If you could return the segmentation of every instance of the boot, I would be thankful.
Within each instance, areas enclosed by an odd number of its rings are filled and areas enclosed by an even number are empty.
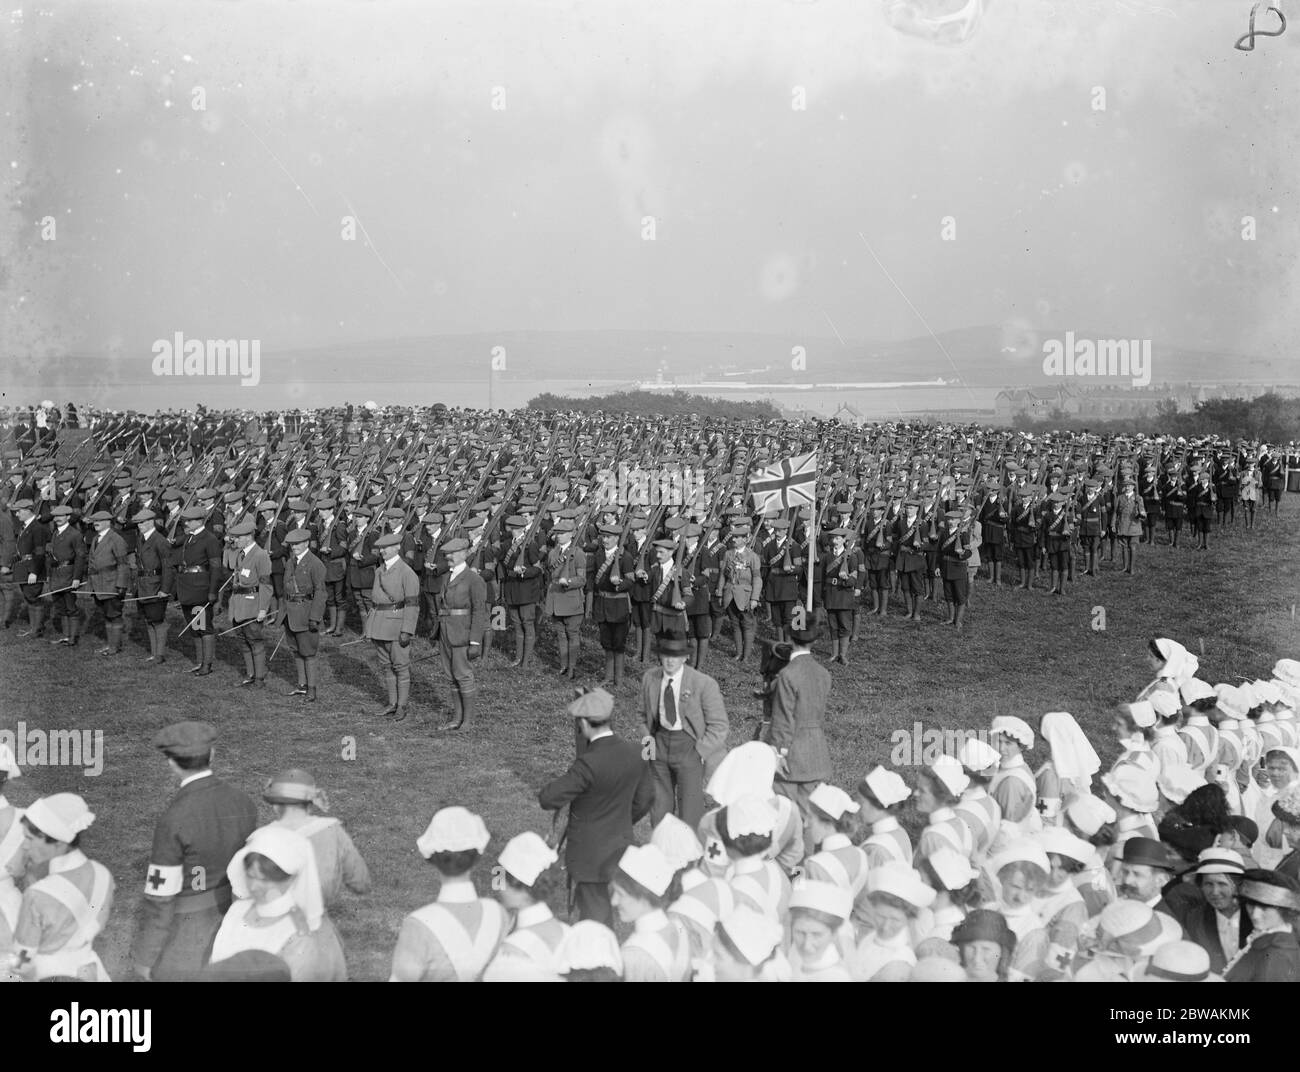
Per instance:
[[[267,673],[266,654],[264,646],[252,652],[253,674],[257,688],[267,688]]]
[[[624,660],[626,656],[624,652],[614,652],[614,674],[613,681],[615,686],[621,686],[623,679]]]
[[[515,634],[515,656],[509,665],[512,667],[518,667],[522,666],[524,657],[524,639],[522,630],[517,630]]]
[[[344,634],[346,615],[346,606],[341,604],[336,609],[334,628],[330,633],[334,636],[341,636]]]
[[[1074,555],[1072,549],[1067,556],[1067,578],[1070,583],[1074,583]]]
[[[644,662],[648,662],[651,657],[652,638],[648,628],[644,628],[640,630],[640,661]]]
[[[697,656],[696,669],[702,671],[706,661],[710,646],[710,638],[697,638]]]
[[[157,663],[162,664],[166,662],[166,651],[169,627],[165,621],[157,623],[153,628],[157,637]]]
[[[851,638],[846,636],[841,638],[840,645],[840,662],[846,666],[848,663],[848,659],[851,643]]]
[[[878,613],[878,608],[879,602],[877,589],[870,589],[871,605],[869,613],[874,615]]]
[[[831,640],[831,649],[830,662],[840,662],[839,652],[840,654],[840,640],[837,636],[833,636]]]
[[[522,669],[527,669],[532,665],[535,642],[535,633],[531,631],[527,631],[524,635],[522,660],[520,665]]]
[[[489,626],[483,633],[480,642],[481,649],[480,656],[480,660],[486,660],[492,649],[495,630]]]
[[[929,575],[926,579],[926,590],[925,601],[934,601],[935,597],[935,581],[933,576]]]
[[[51,646],[70,645],[71,641],[71,616],[66,614],[61,617],[62,635],[52,639],[49,642]]]
[[[888,617],[888,608],[890,600],[890,592],[886,590],[881,590],[881,604],[879,614],[882,617]],[[851,638],[856,640],[856,637]]]
[[[387,695],[387,707],[376,714],[380,717],[388,717],[395,714],[397,706],[397,692],[396,675],[390,666],[386,666],[384,670]]]
[[[44,633],[41,626],[44,608],[37,605],[29,604],[27,608],[28,620],[28,629],[22,630],[17,634],[21,637],[39,637]]]
[[[394,722],[402,722],[408,717],[410,678],[409,666],[395,672],[396,707],[394,714]]]
[[[1177,549],[1178,543],[1179,530],[1175,528],[1172,532],[1172,541],[1171,546]]]
[[[204,669],[201,671],[200,676],[210,675],[213,671],[213,663],[215,662],[216,646],[216,636],[212,634],[207,634],[203,636]]]
[[[306,660],[302,656],[296,655],[294,656],[297,678],[297,688],[289,695],[294,696],[307,696]]]
[[[463,724],[463,699],[459,689],[453,687],[452,694],[452,714],[449,720],[437,728],[438,732],[451,732],[459,730]]]
[[[605,666],[601,684],[603,686],[613,683],[615,659],[615,652],[605,650]]]
[[[754,630],[743,630],[743,644],[741,657],[739,661],[743,663],[748,662],[752,651],[754,639]]]
[[[860,613],[856,605],[852,611],[852,624],[851,639],[856,642],[860,636]],[[897,584],[897,577],[895,577],[895,588]]]
[[[579,660],[581,641],[580,634],[575,634],[569,637],[568,644],[568,667],[566,676],[571,680],[574,680],[576,676],[576,670]]]
[[[337,611],[334,606],[327,605],[325,609],[325,619],[322,625],[322,635],[332,635],[336,620]]]
[[[199,674],[203,669],[204,646],[202,638],[196,636],[193,641],[195,653],[195,665],[188,671],[193,674]]]
[[[460,728],[465,728],[471,724],[473,720],[477,691],[477,688],[461,694],[461,704],[462,706],[460,724]]]
[[[239,683],[241,687],[246,687],[254,684],[256,680],[254,668],[254,662],[253,655],[251,650],[246,649],[243,654],[243,658],[245,670],[245,676]]]
[[[317,701],[317,661],[316,657],[310,657],[305,660],[306,679],[307,689],[306,702],[313,703]]]
[[[955,614],[954,625],[957,631],[961,631],[963,627],[967,611],[967,607],[963,604],[958,606]]]
[[[569,655],[567,636],[562,629],[557,635],[557,646],[559,654],[559,667],[558,672],[560,676],[567,676]]]

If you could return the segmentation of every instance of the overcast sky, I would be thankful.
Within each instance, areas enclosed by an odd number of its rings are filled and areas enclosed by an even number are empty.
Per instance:
[[[899,338],[968,325],[1017,322],[1280,356],[1299,336],[1300,26],[1245,53],[1231,47],[1247,25],[1248,0],[985,0],[983,18],[966,44],[947,48],[891,29],[879,0],[596,0],[570,2],[46,3],[1,14],[6,215],[0,274],[5,354],[142,353],[160,336],[261,338],[264,351],[348,340],[495,330],[593,328],[838,333],[847,339]],[[1257,241],[1240,240],[1245,215],[1257,218]],[[956,241],[941,241],[942,217],[955,217]],[[359,220],[356,241],[342,240],[347,215]],[[56,240],[41,241],[44,218],[56,220]],[[654,216],[655,240],[644,240],[642,217]]]

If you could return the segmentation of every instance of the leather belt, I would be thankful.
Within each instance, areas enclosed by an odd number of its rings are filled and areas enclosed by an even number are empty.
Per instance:
[[[472,614],[470,609],[452,609],[448,608],[443,610],[441,613],[445,615],[454,616],[463,616]]]
[[[388,609],[397,610],[406,609],[406,600],[394,603],[371,603],[375,610],[381,610]]]

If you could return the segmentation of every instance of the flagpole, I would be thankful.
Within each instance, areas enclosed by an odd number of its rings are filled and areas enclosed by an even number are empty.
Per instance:
[[[817,499],[817,481],[815,480],[813,485],[812,524],[807,571],[806,607],[809,620],[806,627],[812,628],[811,618],[813,609],[812,593],[817,541],[817,524],[818,520]]]

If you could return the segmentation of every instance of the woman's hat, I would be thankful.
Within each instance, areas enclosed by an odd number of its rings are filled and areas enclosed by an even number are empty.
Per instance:
[[[710,779],[706,788],[707,795],[724,808],[741,797],[750,794],[771,794],[777,763],[776,754],[772,747],[762,742],[751,741],[733,748],[722,758]]]
[[[429,826],[417,841],[417,847],[426,860],[439,852],[484,851],[490,840],[490,834],[480,817],[462,807],[454,806],[442,809],[434,815]]]
[[[540,875],[558,861],[558,855],[539,835],[531,831],[526,831],[508,840],[498,859],[500,867],[526,886],[533,886]]]
[[[1211,960],[1207,951],[1195,943],[1183,940],[1163,944],[1155,951],[1143,973],[1138,977],[1138,981],[1153,982],[1218,982],[1223,980],[1210,971]]]
[[[1062,826],[1048,826],[1038,835],[1038,843],[1046,854],[1058,855],[1082,864],[1087,864],[1094,858],[1096,851],[1090,843],[1076,836]]]
[[[1246,877],[1239,890],[1239,898],[1241,902],[1300,912],[1300,881],[1277,871],[1252,870],[1246,873]]]
[[[978,874],[968,857],[945,845],[925,858],[929,866],[943,885],[945,890],[950,892],[962,889],[976,879]]]
[[[888,808],[905,801],[913,792],[900,775],[881,766],[877,766],[864,777],[862,785],[883,807]]]
[[[328,810],[328,802],[323,790],[318,787],[312,774],[300,769],[291,769],[282,772],[267,782],[263,797],[264,801],[274,804],[313,804],[322,812]]]
[[[1278,797],[1273,803],[1271,808],[1273,815],[1284,823],[1295,824],[1300,824],[1300,782],[1295,782],[1280,793]]]
[[[959,796],[970,785],[970,779],[963,769],[960,761],[950,755],[940,755],[928,767],[950,793],[954,796]]]
[[[654,844],[640,846],[629,846],[619,859],[618,870],[657,897],[662,897],[667,891],[675,872],[664,853]]]
[[[1009,949],[1014,948],[1016,938],[1005,918],[1000,912],[984,909],[978,909],[969,913],[953,930],[952,943],[959,946],[966,943],[977,941],[990,941]]]
[[[36,799],[26,810],[24,817],[29,823],[43,834],[60,842],[71,844],[78,835],[93,824],[95,817],[81,797],[71,793],[60,793]]]
[[[239,898],[250,897],[250,892],[245,865],[246,858],[253,852],[265,856],[290,877],[289,894],[306,919],[309,931],[319,929],[324,912],[324,907],[314,849],[304,836],[283,826],[271,824],[254,830],[241,849],[234,854],[226,870],[234,893]]]
[[[809,802],[834,820],[838,820],[846,813],[857,813],[861,807],[845,791],[828,783],[824,782],[817,785],[809,795]]]
[[[1138,956],[1149,957],[1164,944],[1181,939],[1182,929],[1172,917],[1162,912],[1156,912],[1149,905],[1130,899],[1122,899],[1111,903],[1103,909],[1098,919],[1098,929],[1114,940],[1124,940],[1138,945]]]
[[[1015,740],[1022,748],[1027,750],[1033,748],[1035,737],[1034,732],[1027,722],[1015,716],[1002,715],[994,718],[991,725],[991,732],[995,734],[1001,734]]]
[[[592,920],[581,920],[571,926],[560,944],[555,957],[555,968],[561,975],[580,970],[609,969],[622,976],[623,964],[618,939],[612,930],[602,924]]]
[[[818,911],[842,921],[847,920],[853,908],[853,897],[849,890],[832,883],[803,879],[799,879],[794,883],[789,904],[790,909],[806,909]]]
[[[1193,870],[1199,874],[1229,874],[1242,875],[1245,871],[1244,861],[1241,855],[1233,850],[1217,847],[1210,847],[1200,852]]]
[[[695,832],[684,822],[672,813],[667,813],[652,831],[650,843],[660,849],[672,868],[676,872],[702,858],[703,849]]]
[[[868,875],[866,887],[868,894],[884,893],[894,896],[919,909],[929,907],[937,896],[936,891],[924,882],[920,874],[913,868],[903,864],[890,862],[871,869]]]
[[[1159,798],[1156,780],[1148,771],[1129,763],[1123,763],[1101,778],[1103,786],[1124,806],[1134,811],[1149,814],[1155,811],[1159,803]]]

